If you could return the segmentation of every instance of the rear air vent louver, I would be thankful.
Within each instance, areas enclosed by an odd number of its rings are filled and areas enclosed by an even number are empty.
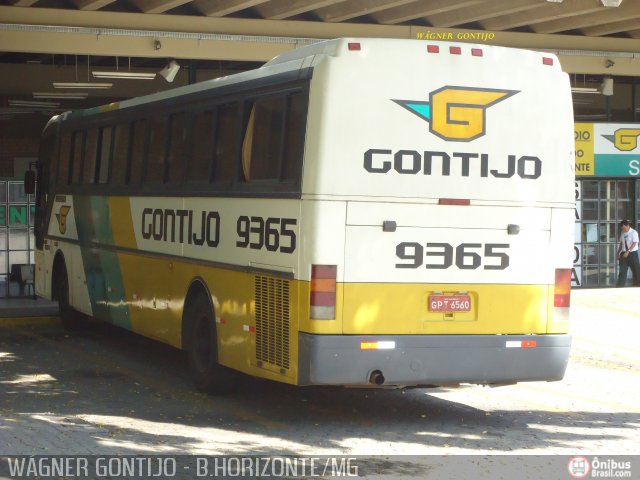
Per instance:
[[[290,365],[289,354],[290,345],[289,340],[290,317],[289,304],[289,281],[285,280],[257,275],[255,279],[255,312],[256,320],[255,324],[256,334],[256,359],[288,370]]]

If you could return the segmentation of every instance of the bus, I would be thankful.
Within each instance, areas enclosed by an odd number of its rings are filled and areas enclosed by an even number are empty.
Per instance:
[[[350,38],[319,42],[284,53],[257,69],[99,107],[63,113],[51,119],[44,131],[37,168],[36,283],[37,294],[58,301],[62,322],[72,328],[88,315],[186,351],[197,389],[215,393],[230,391],[241,374],[302,386],[315,385],[398,387],[470,384],[497,385],[563,379],[570,348],[569,313],[574,221],[574,158],[572,105],[569,80],[553,54],[492,46],[414,40]]]

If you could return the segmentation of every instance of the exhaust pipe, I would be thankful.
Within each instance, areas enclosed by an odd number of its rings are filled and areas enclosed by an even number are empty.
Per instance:
[[[383,385],[385,381],[385,379],[383,373],[379,370],[374,370],[370,375],[369,379],[369,383],[379,386]]]

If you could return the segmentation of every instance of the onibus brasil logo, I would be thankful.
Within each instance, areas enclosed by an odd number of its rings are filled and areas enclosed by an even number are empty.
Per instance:
[[[520,92],[515,90],[489,89],[455,86],[446,86],[429,93],[429,101],[409,100],[392,100],[396,103],[429,123],[429,129],[431,133],[445,140],[464,141],[471,141],[485,135],[486,109]]]

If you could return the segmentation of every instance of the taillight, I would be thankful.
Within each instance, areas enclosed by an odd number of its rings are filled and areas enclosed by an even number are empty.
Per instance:
[[[543,57],[542,59],[542,63],[545,65],[553,66],[554,62],[552,57]]]
[[[335,318],[336,292],[337,265],[312,265],[311,272],[310,305],[310,318],[316,320],[329,320]]]
[[[555,276],[554,299],[554,307],[570,307],[571,274],[571,269],[555,269]]]
[[[471,50],[472,56],[482,57],[483,55],[483,50],[478,48],[474,48]]]
[[[427,48],[427,52],[430,53],[439,53],[439,46],[437,45],[428,45]]]
[[[452,205],[465,206],[469,206],[470,204],[470,199],[462,199],[444,198],[440,198],[438,202],[439,205]]]
[[[450,50],[450,54],[454,54],[459,55],[461,54],[461,47],[457,46],[451,46],[449,50]]]
[[[348,50],[351,51],[360,51],[361,49],[361,44],[358,42],[349,42],[348,45]]]

